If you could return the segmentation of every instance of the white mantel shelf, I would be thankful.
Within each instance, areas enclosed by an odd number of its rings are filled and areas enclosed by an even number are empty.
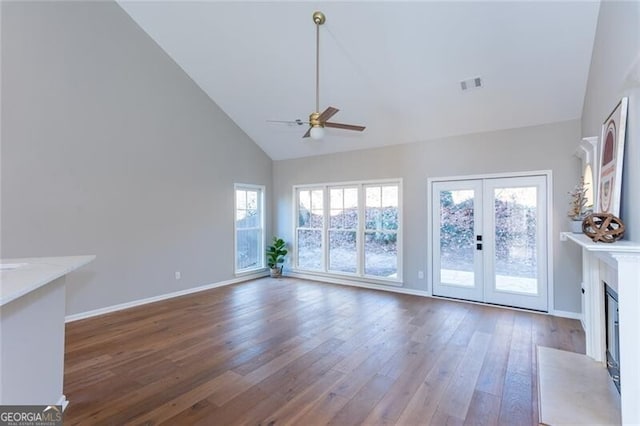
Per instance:
[[[635,253],[640,254],[640,244],[625,240],[620,240],[613,243],[594,242],[584,234],[580,234],[567,232],[561,232],[560,237],[561,241],[565,241],[570,240],[576,243],[586,250],[593,252],[622,253]]]
[[[606,362],[606,335],[604,323],[604,291],[603,280],[617,288],[619,317],[621,400],[621,416],[623,425],[640,425],[640,368],[636,365],[640,357],[640,288],[640,243],[623,240],[612,243],[594,242],[585,235],[563,232],[560,236],[561,241],[570,241],[579,245],[582,249],[582,286],[584,295],[583,314],[586,343],[586,354],[598,362]]]

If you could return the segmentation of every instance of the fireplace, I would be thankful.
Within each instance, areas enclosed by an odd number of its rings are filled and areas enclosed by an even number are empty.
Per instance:
[[[603,282],[605,294],[605,322],[606,344],[606,361],[608,370],[619,393],[620,391],[620,353],[619,334],[618,295],[616,291],[605,282]]]
[[[640,393],[640,368],[636,365],[640,357],[640,340],[638,336],[638,327],[640,323],[640,251],[640,242],[621,240],[613,244],[595,243],[583,234],[561,233],[561,239],[574,242],[582,248],[582,285],[585,290],[583,311],[586,345],[586,355],[603,364],[603,369],[607,358],[607,353],[618,356],[619,374],[623,381],[619,385],[621,424],[640,424],[640,405],[637,400]],[[609,299],[604,289],[605,281],[617,294],[618,311],[615,307],[614,299]],[[612,320],[610,328],[605,320],[605,306],[619,321]],[[613,383],[609,382],[612,394],[618,394]],[[609,339],[608,332],[612,338],[617,331],[617,346],[614,339]],[[607,339],[614,343],[607,351]]]

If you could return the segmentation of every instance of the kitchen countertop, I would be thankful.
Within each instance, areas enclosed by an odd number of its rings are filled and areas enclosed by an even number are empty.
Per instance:
[[[49,283],[54,280],[87,264],[95,259],[95,255],[84,255],[80,256],[48,257],[7,259],[1,259],[0,264],[3,269],[0,270],[0,306],[7,304]],[[11,269],[5,269],[7,267]]]

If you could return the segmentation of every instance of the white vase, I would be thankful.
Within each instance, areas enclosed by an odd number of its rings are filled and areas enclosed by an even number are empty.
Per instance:
[[[578,233],[578,234],[583,232],[582,227],[583,220],[571,220],[570,223],[570,231],[573,233]]]

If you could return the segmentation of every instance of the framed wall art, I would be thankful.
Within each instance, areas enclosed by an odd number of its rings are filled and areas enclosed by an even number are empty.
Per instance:
[[[604,122],[602,128],[602,135],[600,143],[600,153],[598,186],[596,206],[593,211],[604,213],[610,213],[619,217],[620,211],[621,188],[622,184],[622,172],[624,153],[625,134],[627,114],[627,107],[628,99],[625,97],[619,102],[611,113]]]

